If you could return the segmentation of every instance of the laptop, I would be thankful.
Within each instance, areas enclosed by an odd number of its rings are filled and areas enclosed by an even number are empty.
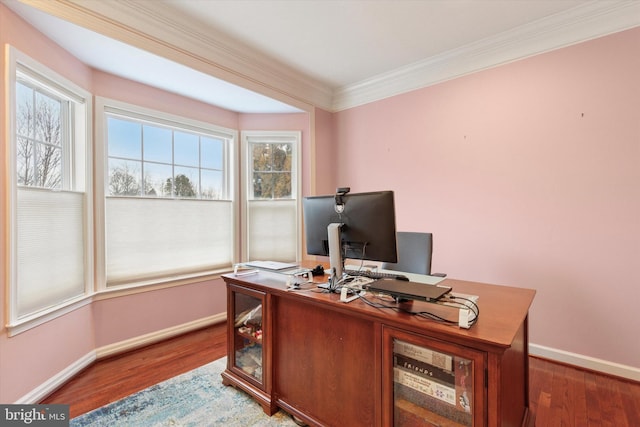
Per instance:
[[[393,279],[381,279],[370,283],[368,286],[369,291],[385,293],[399,299],[410,299],[430,302],[439,300],[443,296],[451,291],[452,287],[437,285],[433,285]]]

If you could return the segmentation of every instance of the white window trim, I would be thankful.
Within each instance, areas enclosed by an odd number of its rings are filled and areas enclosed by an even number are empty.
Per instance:
[[[231,201],[234,218],[238,218],[239,211],[238,202],[239,187],[235,181],[237,174],[235,165],[238,157],[238,131],[208,123],[103,97],[95,96],[95,127],[96,131],[95,158],[95,224],[96,292],[101,293],[123,295],[130,292],[137,293],[142,287],[146,290],[151,290],[201,281],[210,278],[215,275],[228,271],[227,269],[160,278],[107,287],[106,272],[106,215],[105,217],[107,186],[106,173],[108,167],[107,127],[105,117],[107,113],[121,114],[143,120],[161,120],[174,123],[178,127],[191,127],[195,130],[203,130],[216,132],[232,140],[224,167],[229,169],[227,186],[228,196]],[[233,251],[235,255],[240,228],[239,221],[234,221],[232,245],[234,245]]]
[[[6,111],[11,113],[7,115],[8,124],[5,137],[7,141],[5,155],[9,166],[7,172],[7,205],[9,209],[7,230],[8,242],[8,278],[7,295],[8,309],[5,321],[10,337],[68,313],[86,304],[90,303],[93,289],[93,277],[94,267],[92,250],[93,246],[93,223],[92,218],[93,206],[91,165],[92,161],[92,94],[84,89],[26,55],[12,46],[6,45],[6,74],[7,78],[6,95]],[[17,317],[17,249],[17,191],[15,158],[16,134],[16,119],[15,115],[17,73],[19,68],[25,69],[30,74],[45,81],[53,90],[58,92],[64,97],[84,105],[84,123],[76,123],[76,139],[83,140],[82,144],[74,144],[76,161],[85,163],[80,166],[85,173],[82,187],[76,189],[84,192],[85,198],[84,226],[86,231],[84,235],[86,255],[85,264],[84,294],[19,319]]]
[[[240,183],[242,190],[241,230],[242,234],[241,251],[238,255],[240,260],[244,262],[248,261],[248,232],[247,228],[248,216],[248,209],[251,180],[250,175],[252,168],[248,151],[249,139],[254,138],[276,139],[281,138],[289,139],[294,138],[296,142],[293,149],[292,174],[296,177],[292,182],[292,194],[296,201],[296,231],[298,236],[296,244],[296,261],[302,260],[302,225],[301,221],[302,211],[302,170],[301,166],[302,152],[302,135],[301,131],[267,131],[251,130],[249,131],[241,131],[241,157],[242,161],[241,172],[241,181]]]

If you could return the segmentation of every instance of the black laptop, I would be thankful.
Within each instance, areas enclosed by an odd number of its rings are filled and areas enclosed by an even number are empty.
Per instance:
[[[430,302],[438,300],[451,291],[450,287],[405,281],[393,279],[381,279],[370,283],[367,290],[374,292],[379,292],[387,294],[399,299],[410,299]]]

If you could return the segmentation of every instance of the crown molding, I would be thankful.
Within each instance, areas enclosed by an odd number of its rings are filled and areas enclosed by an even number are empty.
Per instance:
[[[20,0],[24,3],[94,31],[237,85],[308,111],[316,106],[332,113],[426,87],[469,74],[635,27],[640,26],[640,0],[590,1],[572,9],[426,59],[335,90],[258,51],[204,25],[177,14],[166,3],[129,0],[108,1],[98,0]]]
[[[640,1],[634,0],[628,1],[592,1],[569,10],[467,45],[418,62],[339,89],[334,94],[331,111],[336,112],[433,85],[462,76],[582,42],[635,27],[640,26]]]
[[[330,110],[332,100],[332,91],[324,85],[268,57],[262,53],[198,23],[178,15],[166,4],[157,2],[84,0],[57,0],[45,2],[37,0],[20,0],[24,3],[80,26],[226,81],[305,110],[316,106]]]

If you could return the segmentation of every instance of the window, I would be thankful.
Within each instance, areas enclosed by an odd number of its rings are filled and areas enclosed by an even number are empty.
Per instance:
[[[141,284],[206,273],[231,266],[233,262],[235,231],[232,162],[235,138],[234,131],[195,121],[112,101],[99,99],[106,142],[104,183],[105,199],[105,221],[104,226],[106,278],[106,286]]]
[[[86,166],[90,157],[90,94],[10,47],[9,63],[12,81],[9,92],[11,109],[10,122],[12,138],[8,152],[10,163],[10,258],[10,326],[16,326],[50,315],[62,307],[69,306],[81,300],[90,289],[92,273],[91,214],[91,199],[85,189],[90,188],[89,172]]]
[[[246,239],[243,256],[244,260],[260,260],[293,261],[299,259],[300,246],[298,213],[299,209],[299,148],[301,137],[300,132],[275,131],[269,132],[248,131],[242,133],[245,158],[245,186],[247,197],[244,221],[246,229]]]
[[[108,195],[113,196],[136,196],[174,198],[212,199],[219,200],[227,198],[227,189],[224,162],[227,140],[223,137],[173,129],[173,128],[136,121],[107,114],[109,145],[109,174]]]

